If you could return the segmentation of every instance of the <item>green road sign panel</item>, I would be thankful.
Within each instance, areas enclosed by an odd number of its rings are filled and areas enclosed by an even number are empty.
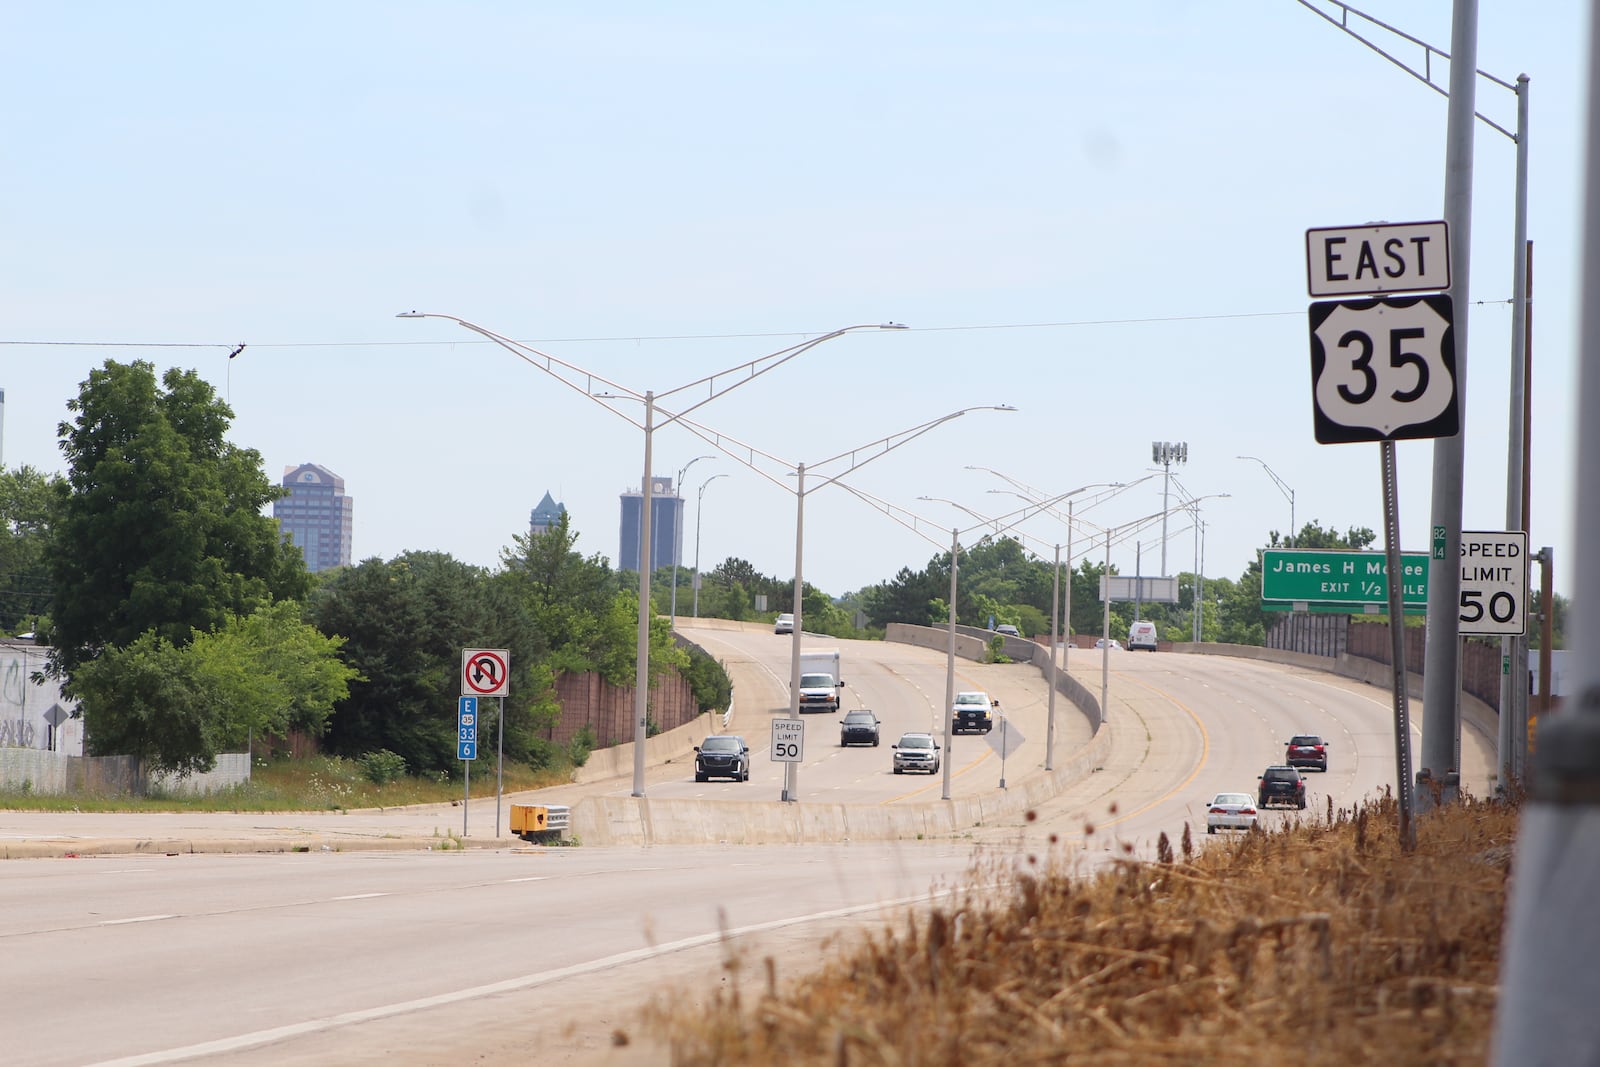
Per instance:
[[[1284,550],[1268,549],[1263,552],[1262,600],[1264,609],[1272,602],[1332,605],[1321,610],[1362,609],[1364,605],[1377,605],[1386,610],[1389,598],[1386,553],[1327,550]],[[1426,609],[1428,554],[1402,553],[1402,603],[1405,610]]]

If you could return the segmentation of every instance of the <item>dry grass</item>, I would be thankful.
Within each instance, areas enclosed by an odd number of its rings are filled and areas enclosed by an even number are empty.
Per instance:
[[[1416,851],[1399,849],[1394,801],[1383,798],[1346,811],[1194,850],[1188,836],[1154,863],[1123,859],[1095,875],[1076,875],[1060,857],[1026,862],[1023,874],[976,870],[971,885],[942,907],[914,914],[857,941],[816,974],[781,982],[768,958],[765,990],[752,998],[731,981],[708,1010],[683,1018],[665,997],[646,1012],[644,1029],[666,1041],[677,1066],[775,1064],[882,1067],[1021,1065],[1213,1065],[1289,1061],[1301,1067],[1374,1063],[1460,1065],[1486,1063],[1494,1004],[1499,941],[1516,811],[1505,805],[1471,800],[1419,820]],[[992,889],[997,876],[1012,888]]]

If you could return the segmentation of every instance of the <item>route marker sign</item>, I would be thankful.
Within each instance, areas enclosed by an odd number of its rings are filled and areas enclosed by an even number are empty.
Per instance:
[[[1452,301],[1448,293],[1400,298],[1315,302],[1309,308],[1315,440],[1323,444],[1454,436],[1460,427]]]
[[[1435,221],[1307,229],[1306,236],[1308,291],[1312,297],[1380,294],[1448,290],[1451,285],[1447,225],[1443,220]]]
[[[771,758],[774,762],[797,763],[803,762],[804,730],[805,724],[803,720],[787,719],[773,719],[771,725]]]
[[[501,649],[464,649],[462,657],[462,683],[461,694],[465,696],[502,697],[508,695],[509,683],[509,651]]]
[[[458,702],[458,760],[469,761],[476,758],[478,716],[477,711],[477,698],[473,696],[461,696]]]
[[[1522,635],[1526,633],[1526,607],[1528,576],[1527,533],[1520,531],[1502,532],[1462,531],[1460,547],[1461,567],[1459,633],[1465,635]]]

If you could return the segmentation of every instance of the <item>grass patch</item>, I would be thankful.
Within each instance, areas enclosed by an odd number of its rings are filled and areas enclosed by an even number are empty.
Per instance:
[[[665,994],[644,1011],[642,1028],[671,1046],[674,1066],[770,1064],[869,1067],[996,1067],[1026,1064],[1228,1067],[1289,1059],[1299,1067],[1375,1062],[1447,1065],[1486,1064],[1494,1012],[1500,937],[1516,812],[1514,806],[1472,799],[1419,819],[1416,851],[1399,849],[1394,800],[1384,799],[1196,850],[1187,826],[1177,850],[1162,836],[1155,863],[1124,857],[1091,875],[1074,870],[1069,856],[1028,857],[1021,868],[991,861],[950,902],[852,940],[816,973],[779,980],[771,957],[744,973],[766,977],[742,990],[735,973],[750,965],[730,955],[728,977],[705,1011],[681,1012],[690,990]]]
[[[30,790],[0,790],[0,809],[46,811],[140,812],[145,811],[211,811],[226,812],[344,810],[448,802],[463,798],[463,782],[439,777],[399,776],[383,783],[375,782],[365,762],[330,756],[317,756],[298,760],[284,759],[258,762],[248,783],[202,796],[157,793],[143,797],[120,794],[41,795]],[[504,771],[504,788],[507,793],[570,783],[573,767],[568,763],[540,770],[507,762]],[[472,797],[494,797],[497,783],[494,760],[478,760],[471,778]]]

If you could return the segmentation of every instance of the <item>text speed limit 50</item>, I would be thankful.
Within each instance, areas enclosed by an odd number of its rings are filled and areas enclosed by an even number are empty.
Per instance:
[[[771,752],[771,759],[776,762],[798,763],[803,761],[804,722],[799,720],[776,719],[772,721]]]
[[[1446,294],[1413,297],[1313,303],[1310,308],[1311,365],[1316,439],[1320,444],[1452,436],[1460,431],[1452,302]]]
[[[1460,547],[1460,607],[1458,633],[1465,635],[1521,635],[1526,633],[1526,609],[1528,564],[1526,531],[1462,531]]]

